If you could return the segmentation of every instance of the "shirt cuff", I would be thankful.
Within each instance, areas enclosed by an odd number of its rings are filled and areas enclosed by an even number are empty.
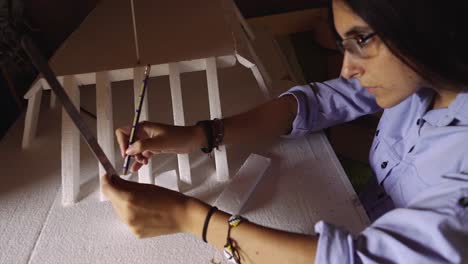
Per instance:
[[[335,264],[341,264],[352,263],[353,257],[353,249],[352,251],[353,240],[352,236],[347,232],[323,221],[319,221],[315,226],[315,231],[319,236],[316,255],[315,263],[320,264],[324,263]]]
[[[286,92],[281,94],[279,97],[290,95],[294,96],[297,102],[297,113],[293,123],[291,132],[287,135],[282,136],[288,138],[299,137],[311,132],[313,132],[307,127],[311,125],[307,125],[310,119],[310,115],[314,115],[311,120],[316,120],[316,116],[318,113],[318,109],[310,109],[313,108],[318,108],[318,101],[315,94],[312,89],[308,84],[303,86],[296,86],[292,88]]]

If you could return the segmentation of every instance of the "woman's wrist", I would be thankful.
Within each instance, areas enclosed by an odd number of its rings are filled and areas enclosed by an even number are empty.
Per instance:
[[[195,150],[200,149],[207,146],[207,140],[203,127],[196,125],[191,127],[192,129],[192,133],[193,137],[192,141],[193,143],[192,147],[192,151]]]
[[[210,210],[210,206],[194,198],[189,198],[186,202],[184,208],[184,212],[181,217],[181,221],[179,225],[180,227],[180,231],[186,233],[190,233],[196,236],[201,237],[202,235],[203,227],[206,216]]]

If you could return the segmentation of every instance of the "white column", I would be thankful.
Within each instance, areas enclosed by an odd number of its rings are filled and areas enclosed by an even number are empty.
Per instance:
[[[185,126],[184,112],[183,107],[182,93],[181,89],[180,70],[178,63],[169,63],[169,72],[171,93],[173,110],[174,121],[174,125],[179,126]],[[178,160],[179,174],[180,180],[188,184],[192,184],[190,167],[189,154],[178,154]]]
[[[22,147],[24,149],[28,149],[31,144],[36,134],[38,123],[42,94],[42,88],[40,88],[32,97],[28,99],[28,103],[27,108],[25,120],[25,126],[23,134]]]
[[[222,116],[220,98],[218,78],[217,71],[216,60],[214,57],[206,58],[206,65],[207,79],[209,100],[210,110],[210,115],[211,119],[216,118],[222,119]],[[214,149],[216,169],[218,181],[225,181],[229,180],[229,172],[226,151],[225,145],[221,145],[218,150]]]
[[[111,163],[115,166],[114,130],[112,104],[112,97],[111,84],[108,72],[98,72],[96,75],[96,106],[97,128],[97,139],[99,144]],[[99,176],[105,175],[106,171],[98,161],[99,171]],[[100,200],[103,201],[107,200],[100,188]],[[101,177],[99,177],[99,178],[101,182]]]
[[[143,84],[145,67],[135,67],[134,70],[134,100],[135,110],[138,106],[139,98]],[[151,159],[149,159],[148,164],[142,167],[138,172],[139,177],[138,182],[142,183],[153,184],[154,180],[152,176],[152,168],[153,168]],[[144,121],[149,120],[148,103],[148,90],[147,88],[145,97],[140,114],[140,122]]]
[[[67,112],[63,108],[62,113],[62,143],[61,147],[62,157],[62,205],[71,205],[75,203],[79,192],[80,182],[80,135],[78,130],[72,121],[69,117]],[[64,89],[79,112],[80,102],[80,91],[74,76],[66,76],[64,79]]]
[[[50,90],[51,94],[50,95],[50,108],[55,108],[56,104],[56,96],[52,89],[50,87],[48,83],[45,79],[42,79],[40,80],[44,90]],[[61,84],[63,85],[63,78],[62,81],[59,79],[58,79]]]
[[[258,67],[256,65],[250,68],[250,69],[255,78],[260,89],[263,95],[266,99],[270,99],[270,92],[260,71]]]

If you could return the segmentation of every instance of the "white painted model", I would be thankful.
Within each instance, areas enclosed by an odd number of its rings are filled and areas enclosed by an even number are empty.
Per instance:
[[[179,63],[169,63],[169,76],[171,93],[173,112],[174,121],[174,125],[179,126],[185,126],[185,122],[183,104],[182,92],[181,87],[180,70]],[[181,181],[187,184],[192,184],[190,165],[189,154],[177,154],[178,160],[179,176]]]
[[[62,130],[61,159],[62,167],[61,165],[62,185],[62,203],[64,206],[69,205],[73,205],[76,201],[79,192],[80,180],[80,135],[78,130],[68,115],[65,109],[62,109]],[[80,91],[74,76],[65,76],[64,81],[64,88],[70,99],[78,110],[79,112],[80,100]]]
[[[97,129],[97,139],[99,144],[111,163],[115,165],[114,131],[112,103],[112,95],[111,84],[108,72],[98,72],[96,75],[96,107]],[[99,176],[103,176],[106,172],[100,163],[98,161],[99,171]],[[100,188],[100,200],[103,201],[107,200]],[[101,182],[101,177],[99,177],[99,178]]]
[[[25,120],[25,125],[23,133],[22,146],[23,149],[27,149],[31,144],[36,134],[39,116],[41,102],[42,94],[42,89],[39,89],[28,101],[28,103]]]
[[[220,99],[219,86],[216,61],[214,57],[206,58],[206,67],[207,77],[208,91],[210,111],[210,118],[212,119],[216,118],[221,119],[222,117],[221,104]],[[216,149],[213,150],[215,157],[215,161],[217,177],[218,181],[225,181],[229,180],[229,171],[227,157],[226,149],[225,145],[221,145]]]

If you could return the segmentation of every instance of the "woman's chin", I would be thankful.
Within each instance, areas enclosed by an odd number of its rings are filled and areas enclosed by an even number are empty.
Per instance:
[[[389,98],[387,98],[379,96],[375,96],[377,105],[384,109],[391,108],[399,104],[402,100],[397,100]]]

